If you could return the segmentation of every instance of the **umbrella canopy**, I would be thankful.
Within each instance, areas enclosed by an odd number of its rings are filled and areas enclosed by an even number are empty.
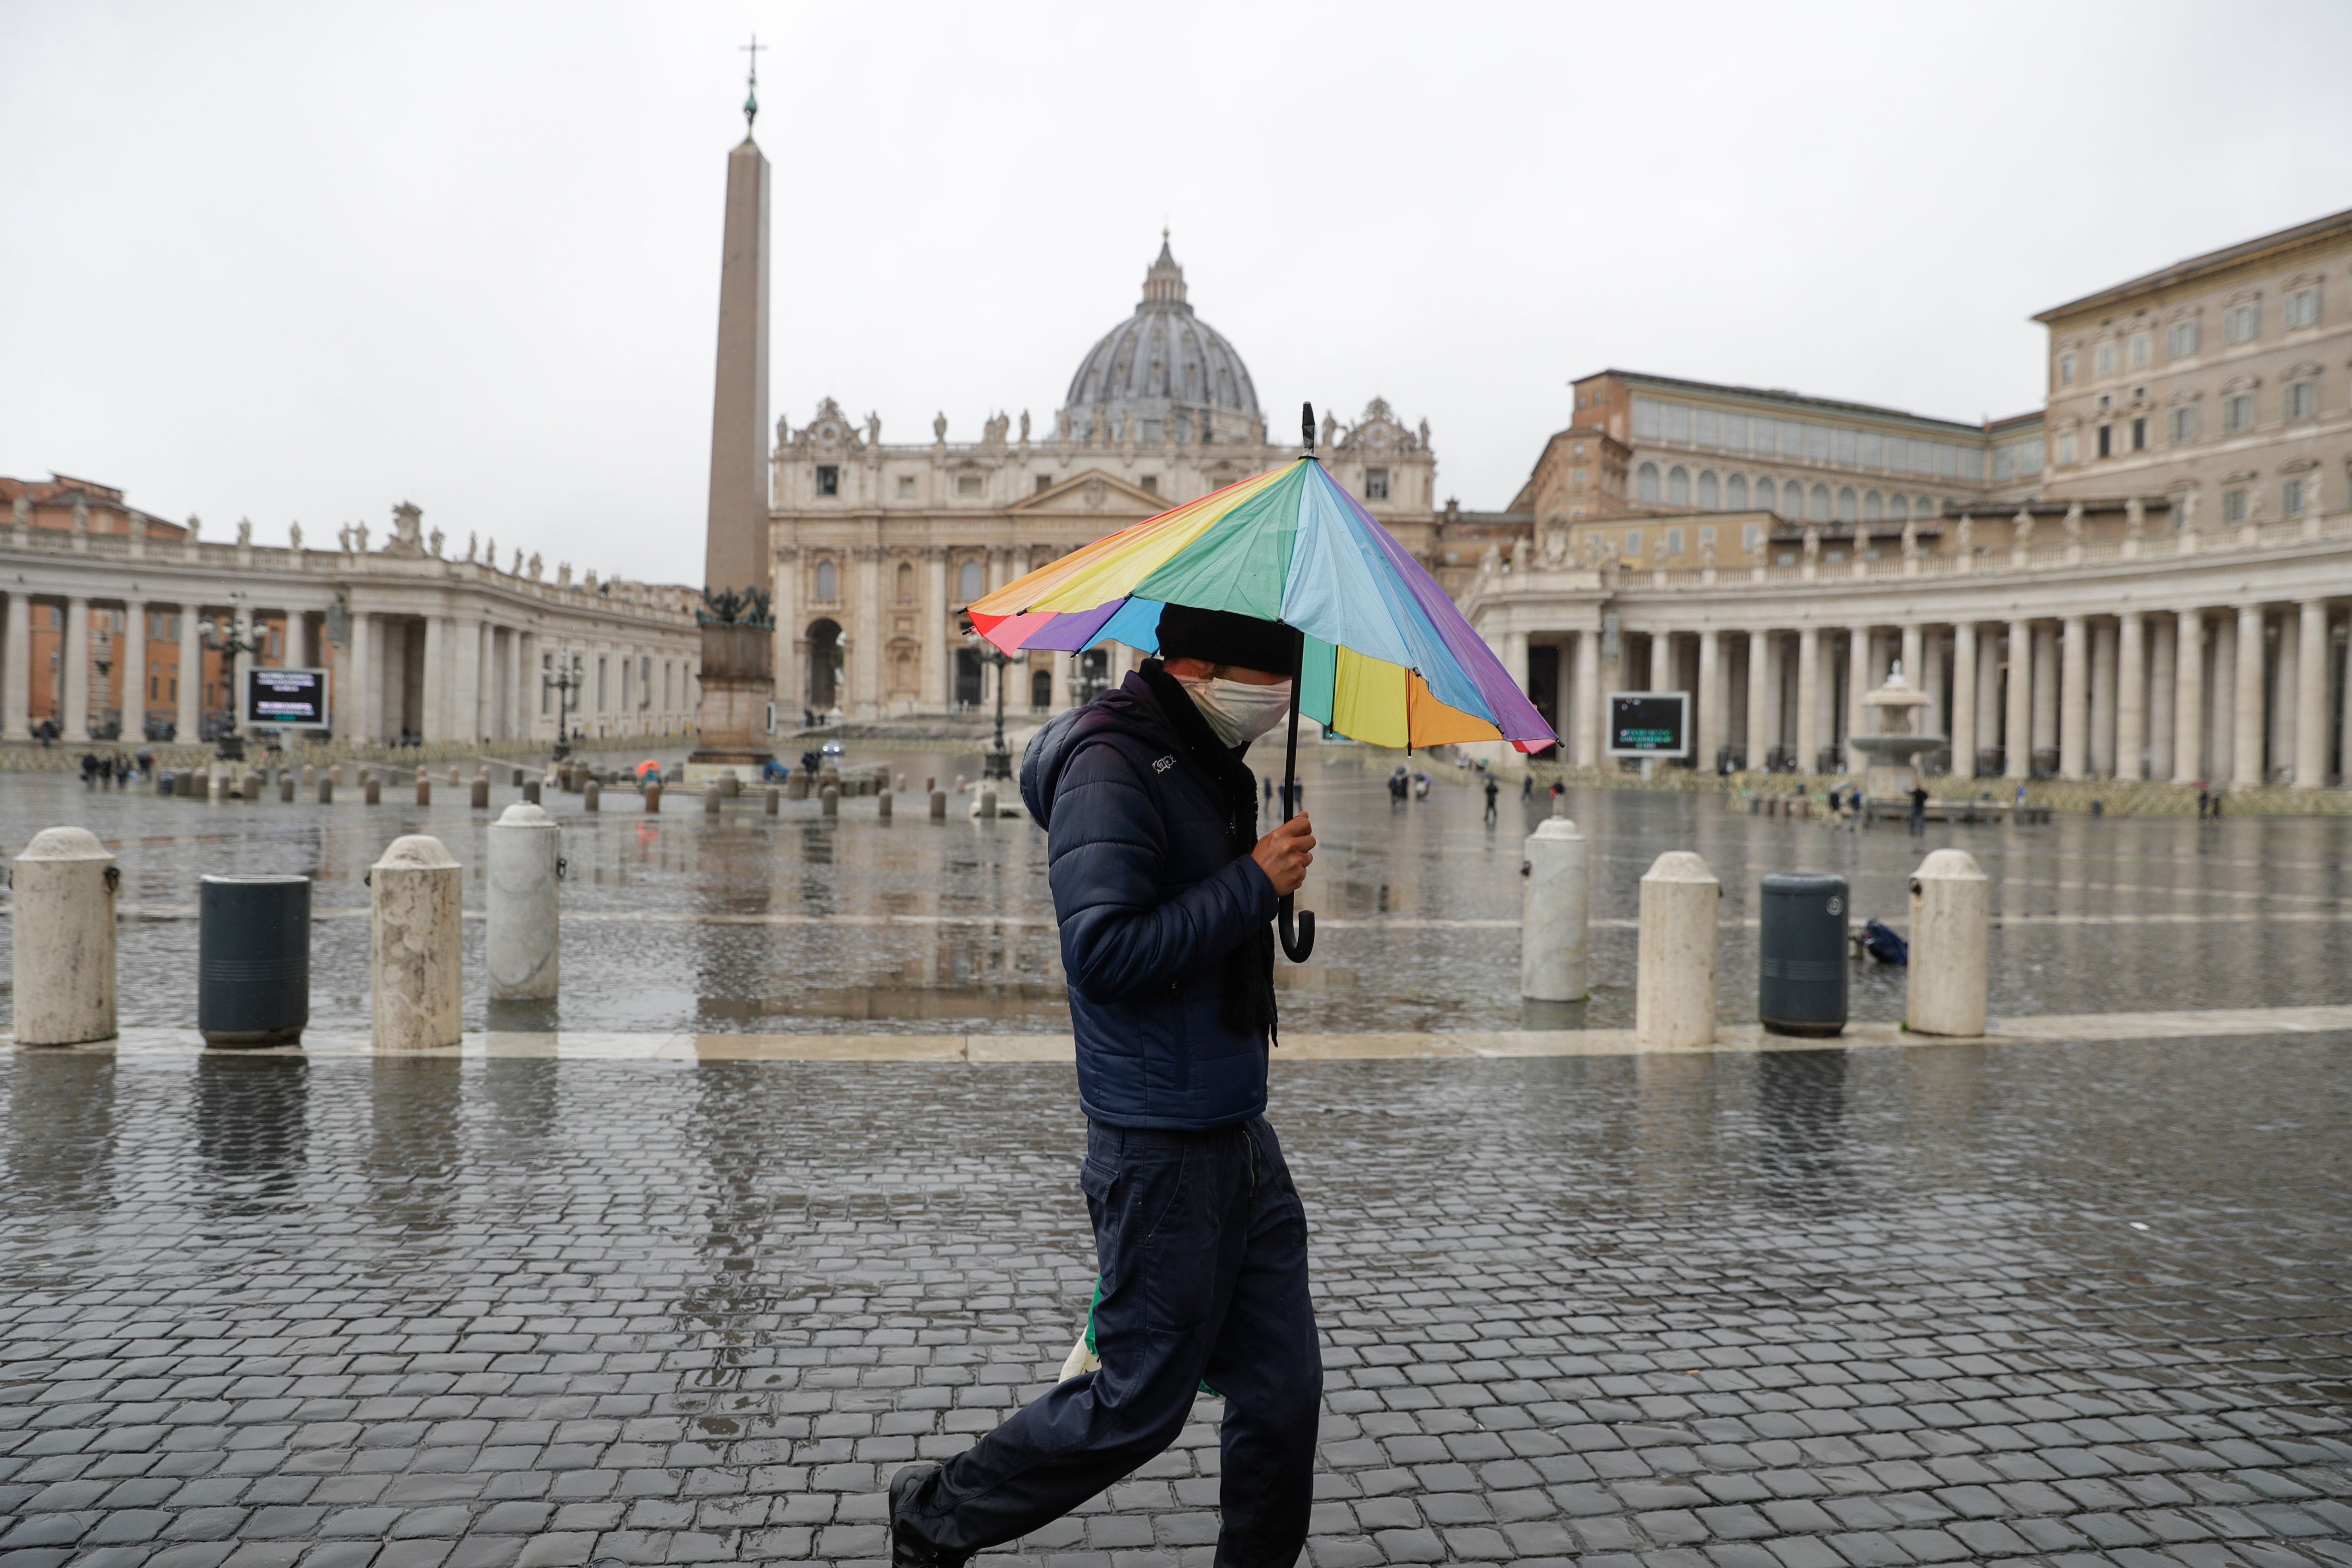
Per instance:
[[[1160,610],[1170,602],[1285,623],[1304,635],[1297,708],[1339,735],[1386,747],[1421,747],[1457,742],[1508,740],[1525,752],[1552,744],[1556,735],[1438,584],[1311,456],[1226,488],[1108,536],[989,594],[968,607],[974,628],[1005,653],[1039,649],[1073,652],[1109,640],[1155,653]]]

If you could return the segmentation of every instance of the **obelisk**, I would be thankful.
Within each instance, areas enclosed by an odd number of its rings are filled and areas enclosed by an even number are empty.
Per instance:
[[[751,92],[744,106],[748,134],[729,156],[712,428],[701,637],[699,743],[688,761],[688,781],[730,772],[756,784],[771,756],[768,731],[773,691],[773,637],[767,487],[770,169],[750,130],[757,113],[755,51]]]

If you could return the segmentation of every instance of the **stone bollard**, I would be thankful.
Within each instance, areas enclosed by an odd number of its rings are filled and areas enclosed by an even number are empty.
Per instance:
[[[877,798],[877,819],[885,823],[893,819],[893,795],[886,790]]]
[[[415,801],[418,806],[426,806],[431,804],[432,793],[432,782],[426,770],[419,767],[415,779]]]
[[[343,769],[341,763],[338,763],[329,766],[326,776],[329,781],[340,785],[343,781]]]
[[[592,778],[583,784],[582,790],[583,810],[592,813],[600,813],[601,785]]]
[[[967,781],[964,775],[959,774],[955,776],[954,793],[961,794],[967,785]]]
[[[306,787],[316,784],[318,777],[318,770],[315,764],[305,763],[301,770],[301,784]]]
[[[992,784],[982,784],[976,792],[972,814],[975,818],[992,820],[999,816],[999,799],[997,791]]]
[[[373,773],[363,773],[362,788],[363,803],[373,807],[381,804],[382,793],[381,781]]]
[[[520,803],[509,806],[488,830],[485,963],[491,999],[548,999],[557,995],[559,966],[559,889],[562,868],[558,824],[538,805]]]
[[[176,779],[176,794],[182,797],[194,798],[203,785],[205,775],[201,770],[193,768],[181,771]]]
[[[706,784],[702,796],[702,806],[705,816],[717,816],[720,814],[723,803],[723,794],[715,779]]]
[[[659,815],[663,793],[663,785],[657,777],[647,781],[643,788],[644,810],[646,815]]]
[[[296,778],[291,770],[280,771],[278,781],[278,800],[282,803],[292,803],[296,797]]]
[[[262,773],[257,770],[247,772],[241,781],[241,793],[243,800],[257,803],[261,800],[266,781]]]
[[[331,804],[333,796],[334,780],[331,775],[320,777],[317,782],[317,800],[319,804]]]
[[[223,802],[231,797],[232,792],[230,776],[223,767],[216,763],[206,769],[207,796],[210,802],[216,804]]]
[[[804,770],[792,772],[787,778],[785,787],[788,798],[800,801],[808,797],[810,784],[809,774]]]
[[[933,787],[929,791],[929,815],[930,819],[936,821],[944,820],[947,815],[948,795],[945,791]]]
[[[447,769],[446,781],[453,788],[462,782],[460,767],[457,763],[452,763]]]
[[[840,789],[835,784],[827,783],[819,794],[821,815],[824,819],[836,819],[839,814]]]
[[[1552,1002],[1578,1001],[1589,996],[1587,950],[1589,925],[1588,844],[1570,819],[1557,816],[1542,821],[1524,843],[1521,994],[1524,998]]]
[[[14,863],[14,1037],[18,1045],[68,1045],[111,1038],[117,1034],[115,908],[121,873],[95,835],[80,827],[52,827],[37,834]]]
[[[541,805],[541,780],[536,777],[523,779],[521,784],[522,799],[529,804]]]
[[[719,776],[719,783],[722,798],[732,799],[739,796],[741,787],[741,782],[738,774],[731,772]]]
[[[470,782],[470,806],[475,809],[487,809],[490,804],[490,780],[486,776],[478,776]]]
[[[1910,879],[1910,921],[1905,1028],[1915,1033],[1959,1037],[1981,1036],[1987,1025],[1989,951],[1989,881],[1970,855],[1954,847],[1932,851]]]
[[[1663,853],[1641,880],[1636,986],[1636,1045],[1641,1049],[1689,1048],[1713,1044],[1716,1027],[1717,923],[1721,886],[1699,856],[1685,850]]]
[[[926,777],[924,787],[926,795],[935,792],[938,787],[937,779],[935,775]]]
[[[776,787],[771,784],[763,791],[763,811],[765,816],[772,817],[779,816],[780,803],[780,790]]]
[[[377,1050],[404,1050],[456,1047],[460,1041],[462,962],[461,917],[462,868],[438,839],[420,835],[397,837],[370,870],[372,1016],[373,1046]]]
[[[894,786],[895,791],[902,793],[907,790],[907,776],[903,773],[899,773],[895,776]]]
[[[509,768],[509,786],[520,788],[525,783],[525,770],[520,766],[514,766]]]

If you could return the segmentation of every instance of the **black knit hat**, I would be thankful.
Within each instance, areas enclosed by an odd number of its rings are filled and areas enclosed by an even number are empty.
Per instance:
[[[1160,658],[1187,658],[1288,677],[1297,664],[1297,633],[1283,624],[1224,611],[1198,608],[1171,603],[1163,607],[1158,630]]]

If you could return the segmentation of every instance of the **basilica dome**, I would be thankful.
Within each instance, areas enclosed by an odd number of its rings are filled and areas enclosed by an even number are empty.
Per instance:
[[[1147,272],[1142,299],[1132,315],[1104,336],[1083,360],[1071,383],[1063,411],[1072,433],[1079,439],[1194,442],[1263,439],[1263,425],[1252,379],[1239,355],[1223,337],[1195,315],[1187,300],[1183,274],[1164,237],[1162,249]]]

